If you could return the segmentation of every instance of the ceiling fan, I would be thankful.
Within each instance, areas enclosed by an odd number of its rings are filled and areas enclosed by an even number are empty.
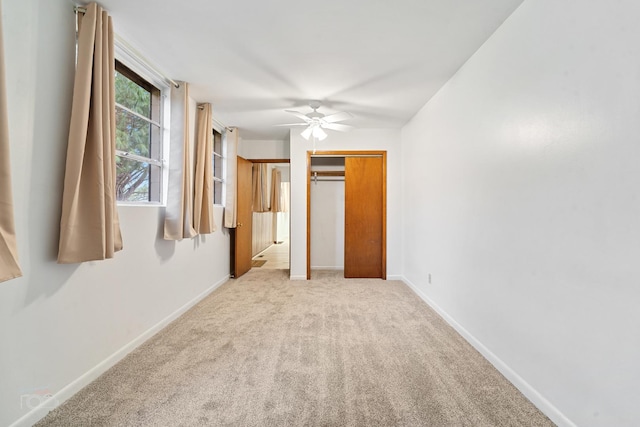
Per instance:
[[[330,115],[326,115],[317,111],[321,106],[321,101],[310,101],[309,105],[313,112],[305,114],[292,110],[286,110],[284,111],[290,113],[303,120],[304,123],[281,124],[277,126],[308,126],[300,135],[307,140],[312,136],[316,139],[322,141],[328,136],[324,129],[329,129],[344,132],[351,130],[353,126],[337,123],[354,117],[349,112],[340,112]]]

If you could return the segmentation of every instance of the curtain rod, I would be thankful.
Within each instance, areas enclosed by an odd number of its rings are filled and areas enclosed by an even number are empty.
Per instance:
[[[217,127],[227,132],[233,132],[235,128],[234,127],[230,127],[225,125],[218,120],[214,118],[212,118],[212,123],[213,121],[214,128]],[[202,110],[205,106],[202,104],[198,104],[197,107],[198,110]]]
[[[140,52],[135,49],[121,37],[117,34],[115,34],[116,40],[124,46],[128,50],[132,53],[139,57],[140,60],[146,63],[145,65],[153,69],[153,71],[161,76],[170,83],[177,88],[181,87],[178,83],[171,79],[161,72],[148,61]],[[226,126],[219,122],[214,119],[214,123],[223,129],[228,132],[233,132],[235,128]],[[74,13],[86,13],[87,9],[86,7],[74,6]],[[200,109],[203,107],[199,106],[197,107]]]
[[[212,123],[215,130],[216,126],[217,128],[221,129],[226,132],[233,132],[236,128],[228,126],[222,123],[214,117],[213,117],[212,118]],[[202,105],[198,105],[198,109],[200,109],[204,107]],[[212,117],[213,113],[212,111]],[[220,133],[222,133],[221,130]]]
[[[149,68],[174,86],[179,89],[180,85],[172,79],[168,77],[154,66],[153,66],[151,62],[144,57],[139,51],[134,48],[121,37],[117,34],[114,34],[114,38],[123,46],[137,57],[141,62],[145,63],[144,65]],[[81,13],[85,14],[88,8],[79,6],[74,6],[74,13]]]

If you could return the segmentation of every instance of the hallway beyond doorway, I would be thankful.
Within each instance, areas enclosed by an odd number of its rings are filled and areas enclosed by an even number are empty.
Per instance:
[[[252,258],[252,261],[266,261],[261,267],[253,267],[251,268],[272,269],[282,269],[289,270],[289,239],[286,239],[280,243],[276,243],[270,246],[259,254]]]

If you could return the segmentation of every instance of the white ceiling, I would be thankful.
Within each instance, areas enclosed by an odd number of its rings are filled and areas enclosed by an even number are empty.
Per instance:
[[[282,110],[291,109],[309,113],[308,99],[323,100],[322,112],[350,111],[355,117],[347,123],[363,128],[401,127],[435,94],[520,4],[523,0],[261,0],[212,1],[208,0],[100,0],[100,4],[111,12],[116,32],[171,78],[190,82],[190,95],[199,102],[212,102],[215,117],[227,126],[238,126],[244,139],[285,139],[289,129],[273,125],[299,121]]]

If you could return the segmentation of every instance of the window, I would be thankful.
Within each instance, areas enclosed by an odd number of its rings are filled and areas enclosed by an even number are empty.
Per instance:
[[[222,137],[221,133],[213,129],[213,165],[214,197],[214,204],[219,205],[223,203],[222,195],[224,179],[223,178],[223,150]]]
[[[162,133],[161,116],[161,91],[120,62],[116,60],[115,85],[116,117],[116,190],[117,200],[123,202],[162,202],[162,150],[161,137]]]

